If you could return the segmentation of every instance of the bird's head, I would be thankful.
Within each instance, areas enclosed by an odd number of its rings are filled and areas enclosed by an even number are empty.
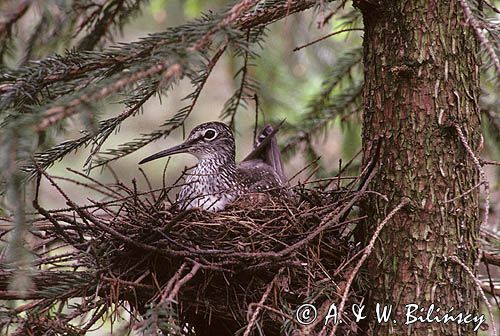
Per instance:
[[[234,160],[235,152],[235,147],[233,134],[230,128],[226,124],[219,122],[214,121],[201,124],[195,127],[184,142],[178,145],[159,152],[148,157],[138,163],[141,164],[163,157],[180,153],[190,153],[199,159],[212,158],[216,158],[216,157]]]

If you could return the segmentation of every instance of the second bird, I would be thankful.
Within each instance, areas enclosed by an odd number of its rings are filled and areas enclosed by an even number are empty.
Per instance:
[[[281,157],[274,136],[276,131],[270,126],[266,126],[260,133],[256,147],[241,163],[235,164],[235,143],[232,131],[225,123],[213,121],[201,124],[193,129],[185,141],[181,144],[152,155],[138,163],[142,164],[163,157],[180,153],[189,153],[195,156],[198,160],[196,167],[188,175],[176,200],[182,210],[197,207],[218,212],[241,195],[248,193],[267,192],[278,194],[287,193],[284,189],[288,181],[283,171]]]

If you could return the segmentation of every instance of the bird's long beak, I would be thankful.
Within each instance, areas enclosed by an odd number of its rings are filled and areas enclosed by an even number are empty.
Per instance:
[[[141,164],[167,156],[180,153],[185,153],[187,152],[189,147],[191,146],[185,142],[178,145],[165,150],[159,152],[145,158],[138,163]]]

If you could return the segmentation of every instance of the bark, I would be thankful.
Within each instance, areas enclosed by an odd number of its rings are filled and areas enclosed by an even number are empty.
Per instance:
[[[479,184],[479,171],[460,142],[454,125],[461,127],[472,150],[476,151],[480,143],[479,88],[479,75],[476,43],[473,32],[469,29],[458,1],[419,0],[394,2],[370,0],[354,2],[362,10],[365,28],[364,45],[365,74],[363,132],[363,165],[378,155],[378,173],[371,183],[371,189],[387,195],[389,203],[374,195],[362,207],[369,218],[363,239],[368,240],[375,227],[403,197],[411,198],[411,206],[404,208],[386,225],[366,265],[369,288],[366,305],[373,317],[376,303],[393,306],[393,318],[397,323],[378,324],[372,317],[361,327],[366,335],[470,335],[475,324],[437,323],[417,323],[406,325],[405,305],[415,303],[426,309],[433,303],[441,309],[439,316],[453,308],[455,312],[478,314],[478,298],[474,283],[462,267],[449,259],[455,255],[472,269],[478,255],[477,244],[480,223],[479,206],[479,188],[454,201],[449,201]]]

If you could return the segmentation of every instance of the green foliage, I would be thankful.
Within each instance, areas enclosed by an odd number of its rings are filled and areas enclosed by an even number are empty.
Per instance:
[[[338,0],[330,8],[327,1],[256,1],[237,12],[232,5],[219,12],[199,13],[203,10],[222,5],[227,1],[189,0],[181,3],[184,15],[195,20],[146,36],[137,41],[106,47],[135,15],[139,15],[149,1],[142,0],[62,0],[37,2],[21,1],[5,2],[10,15],[0,35],[0,186],[3,195],[1,213],[11,217],[16,226],[11,233],[8,254],[14,263],[10,265],[19,290],[30,288],[31,256],[23,243],[30,220],[24,204],[32,198],[26,193],[26,181],[73,152],[89,146],[90,152],[83,167],[87,172],[126,156],[182,127],[193,112],[213,69],[222,57],[231,57],[236,65],[234,90],[221,111],[221,117],[234,127],[238,113],[248,108],[257,95],[267,123],[287,118],[281,132],[287,137],[283,148],[288,156],[302,151],[306,161],[315,161],[319,155],[315,141],[340,125],[344,131],[343,154],[349,158],[359,151],[362,105],[363,78],[361,38],[355,33],[343,33],[293,53],[292,48],[314,39],[302,29],[290,30],[290,26],[304,27],[319,18],[302,15],[294,18],[289,15],[315,6],[320,11],[331,32],[362,27],[360,12]],[[192,92],[184,98],[185,105],[167,117],[159,128],[110,149],[104,149],[107,142],[126,120],[138,119],[143,106],[152,97],[166,97],[184,77],[192,84]],[[483,42],[480,50],[485,63],[481,70],[484,94],[481,103],[485,115],[486,143],[492,155],[497,155],[500,131],[497,71]],[[167,330],[169,334],[181,333],[175,322],[175,313],[171,307],[150,306],[142,331]],[[482,23],[488,38],[498,42],[498,27],[486,16],[493,14],[491,10],[474,8],[474,18]],[[76,117],[84,126],[81,137],[53,144],[53,136],[62,134]],[[61,273],[61,287],[45,290],[47,297],[57,296],[75,281],[83,281],[94,274],[81,273],[81,277]],[[105,118],[98,112],[103,103],[116,103],[123,107],[117,115]],[[173,0],[150,0],[147,8],[153,14],[165,11]],[[23,34],[15,34],[21,26],[20,20],[31,10],[34,19]],[[317,175],[331,175],[332,167],[324,167],[318,162]],[[283,26],[272,26],[275,20],[289,17]]]
[[[246,39],[236,44],[234,50],[235,57],[242,59],[242,65],[235,74],[235,78],[239,78],[239,83],[238,87],[232,96],[228,100],[225,105],[221,114],[221,119],[228,121],[230,127],[234,128],[236,114],[239,108],[248,108],[248,101],[256,95],[258,91],[258,83],[250,74],[251,68],[255,65],[254,61],[258,56],[258,52],[251,50],[253,45],[259,45],[264,36],[262,28],[258,30],[248,30],[246,33]]]
[[[118,32],[131,19],[140,12],[141,6],[148,0],[108,0],[104,2],[99,2],[88,0],[67,0],[33,2],[31,1],[5,1],[0,8],[7,12],[7,26],[4,34],[0,34],[0,64],[4,65],[21,66],[25,65],[31,60],[41,59],[56,52],[62,52],[66,49],[74,47],[80,50],[90,50],[103,47],[107,41],[112,41],[114,33]],[[23,17],[29,15],[30,11],[36,13],[34,20],[22,34],[13,34]]]

